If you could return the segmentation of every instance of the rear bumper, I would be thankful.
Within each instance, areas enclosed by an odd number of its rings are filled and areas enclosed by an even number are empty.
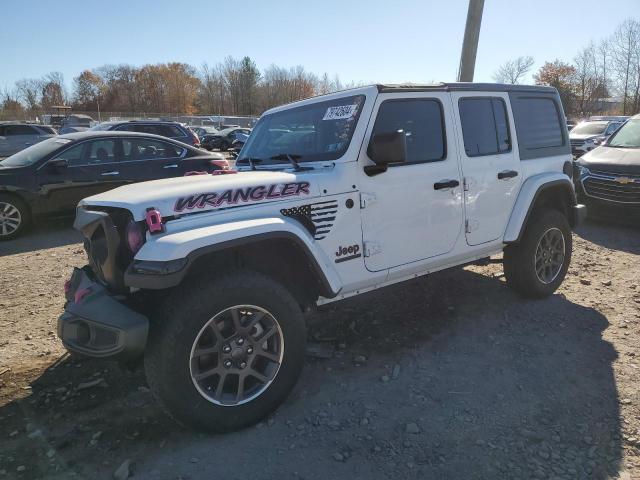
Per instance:
[[[74,269],[67,293],[67,300],[64,313],[58,318],[57,333],[63,344],[68,350],[92,357],[128,360],[138,357],[143,353],[147,341],[149,325],[147,317],[131,309],[109,293],[103,285],[93,280],[90,270],[86,267],[82,269]]]

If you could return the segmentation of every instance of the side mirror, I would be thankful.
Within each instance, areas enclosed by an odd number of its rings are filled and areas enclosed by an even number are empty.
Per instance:
[[[371,140],[367,152],[368,156],[374,161],[375,165],[365,167],[365,172],[370,175],[374,175],[386,171],[389,164],[402,163],[406,162],[406,135],[403,129],[392,132],[378,133]]]
[[[68,160],[64,159],[56,159],[49,161],[47,165],[49,169],[55,171],[59,171],[67,168],[69,164],[68,165]]]

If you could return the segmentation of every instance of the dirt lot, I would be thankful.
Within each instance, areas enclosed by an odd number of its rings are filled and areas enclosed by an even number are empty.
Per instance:
[[[141,371],[125,372],[115,365],[69,359],[55,337],[55,324],[62,307],[62,286],[72,267],[85,263],[78,236],[66,224],[53,223],[19,240],[0,244],[0,478],[109,478],[129,459],[129,474],[136,479],[218,478],[234,479],[421,478],[448,479],[548,478],[563,479],[640,479],[640,351],[640,230],[589,223],[576,234],[574,260],[564,286],[548,301],[522,301],[506,288],[499,263],[448,271],[329,307],[311,317],[310,352],[302,379],[288,401],[272,417],[253,428],[232,434],[208,436],[181,429],[165,416],[151,398]]]

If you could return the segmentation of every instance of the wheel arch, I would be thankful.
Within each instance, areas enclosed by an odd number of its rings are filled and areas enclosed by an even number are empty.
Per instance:
[[[202,238],[189,250],[186,256],[176,258],[158,249],[151,258],[149,252],[141,258],[137,258],[124,275],[126,286],[155,290],[170,288],[178,285],[188,278],[199,275],[215,274],[215,271],[228,268],[242,268],[256,271],[270,276],[290,289],[301,303],[305,305],[316,300],[319,295],[328,298],[336,296],[341,289],[341,282],[335,270],[330,267],[324,253],[304,230],[291,222],[277,219],[278,227],[265,218],[265,222],[245,228],[230,224],[216,226],[225,229],[225,236],[213,234],[208,238]],[[163,263],[182,260],[185,266],[178,271],[168,274],[156,275],[135,273],[135,266],[143,262],[151,262],[157,264],[159,259],[174,258]],[[153,245],[149,245],[149,251],[154,251]]]
[[[533,176],[526,180],[521,189],[511,214],[504,236],[504,244],[518,243],[521,239],[529,219],[534,212],[542,208],[549,208],[557,210],[564,214],[572,227],[575,227],[579,220],[576,216],[574,208],[577,204],[575,191],[571,179],[563,173],[547,173]]]

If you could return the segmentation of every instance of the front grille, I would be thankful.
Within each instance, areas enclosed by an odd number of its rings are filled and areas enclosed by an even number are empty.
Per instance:
[[[624,203],[640,203],[640,175],[621,175],[602,172],[597,172],[606,176],[588,176],[582,182],[586,194],[592,197],[600,199]]]
[[[579,147],[583,145],[585,143],[584,140],[570,140],[570,143],[572,147]]]

